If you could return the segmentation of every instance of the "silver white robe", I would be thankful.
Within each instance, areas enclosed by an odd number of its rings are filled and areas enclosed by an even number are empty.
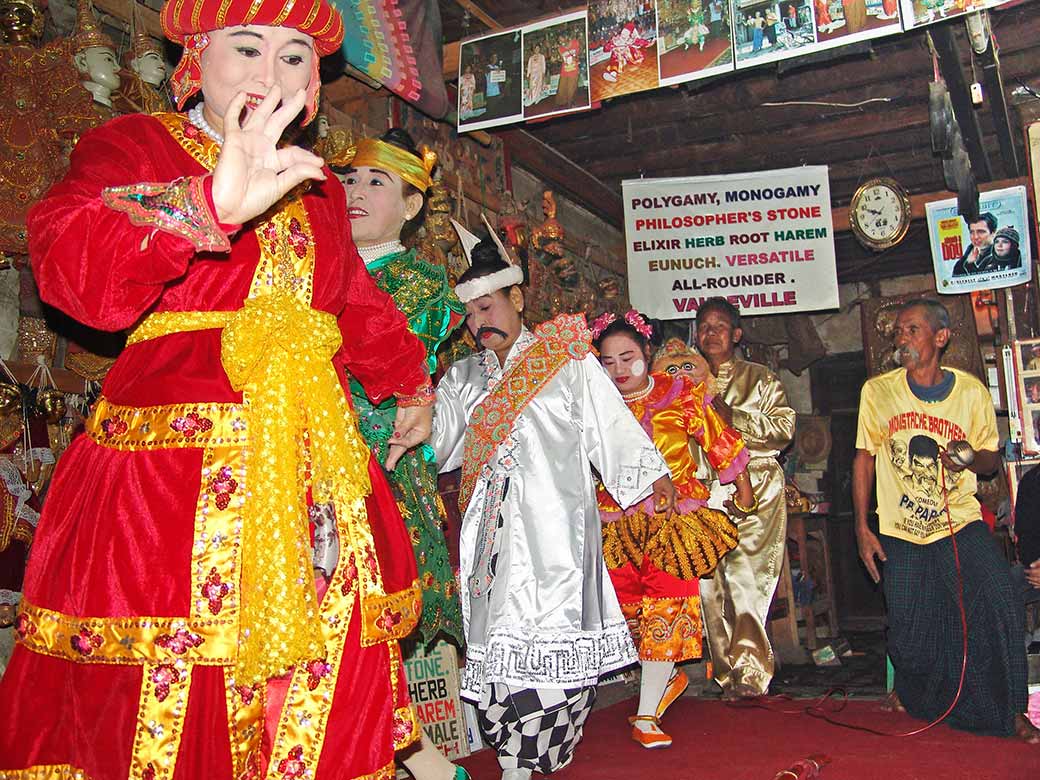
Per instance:
[[[617,389],[591,353],[582,360],[571,360],[519,414],[510,434],[481,472],[463,519],[460,546],[462,602],[468,648],[462,684],[464,698],[479,701],[483,687],[495,681],[522,688],[573,688],[596,684],[599,677],[639,661],[603,560],[600,523],[590,463],[622,508],[648,496],[656,479],[669,473],[662,457],[624,403]],[[503,371],[494,352],[487,350],[454,363],[438,385],[432,442],[441,472],[462,466],[464,435],[474,409],[502,379]],[[500,522],[492,544],[494,582],[480,581],[487,568],[487,556],[479,557],[484,531]],[[524,328],[506,360],[506,371],[537,338]]]

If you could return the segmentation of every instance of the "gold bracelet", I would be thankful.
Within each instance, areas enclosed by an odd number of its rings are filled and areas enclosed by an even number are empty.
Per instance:
[[[745,507],[741,505],[736,495],[734,495],[732,499],[733,506],[737,509],[739,513],[747,515],[753,514],[759,507],[759,501],[757,495],[754,501],[750,507]]]

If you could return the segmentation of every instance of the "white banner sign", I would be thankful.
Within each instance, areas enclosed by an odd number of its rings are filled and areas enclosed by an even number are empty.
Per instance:
[[[623,185],[629,288],[632,304],[644,314],[660,319],[691,318],[705,298],[724,296],[746,315],[783,313],[838,308],[838,292],[827,166],[806,167],[722,176],[626,180]]]

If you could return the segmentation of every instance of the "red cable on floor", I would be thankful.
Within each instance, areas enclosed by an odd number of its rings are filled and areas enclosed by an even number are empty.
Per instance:
[[[920,734],[941,723],[952,711],[958,702],[962,692],[966,671],[968,652],[968,634],[964,596],[963,579],[958,550],[952,523],[944,468],[941,472],[944,507],[947,518],[954,558],[958,584],[959,608],[962,627],[962,662],[958,687],[952,702],[943,714],[925,726],[906,732],[889,732],[869,727],[845,722],[833,718],[832,714],[843,710],[847,701],[847,692],[842,688],[831,688],[810,705],[789,709],[782,709],[772,704],[787,701],[794,701],[787,695],[761,696],[727,703],[731,706],[737,707],[760,708],[783,714],[803,714],[822,720],[833,725],[882,736],[897,737],[908,737]],[[839,692],[842,696],[836,708],[828,712],[825,705]]]

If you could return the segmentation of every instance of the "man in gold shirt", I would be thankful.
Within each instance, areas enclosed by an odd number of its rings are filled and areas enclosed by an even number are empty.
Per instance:
[[[861,394],[853,478],[853,497],[859,555],[875,583],[882,580],[888,613],[888,652],[895,670],[895,693],[910,715],[928,721],[939,717],[956,701],[947,721],[953,727],[984,734],[1015,735],[1035,743],[1039,735],[1025,717],[1027,672],[1023,640],[1024,617],[1009,575],[1009,568],[980,517],[980,506],[976,498],[976,474],[990,474],[1000,467],[996,421],[990,392],[974,375],[939,365],[950,336],[948,312],[939,302],[917,298],[902,305],[896,321],[895,344],[902,367],[870,379]],[[868,524],[870,497],[876,480],[879,535]],[[966,660],[960,606],[962,601],[967,621]]]
[[[751,457],[747,469],[759,504],[754,512],[742,518],[733,518],[739,529],[739,545],[721,560],[713,578],[701,580],[701,599],[715,679],[728,697],[766,694],[774,671],[774,658],[764,625],[782,564],[786,530],[786,507],[784,495],[784,475],[775,457],[792,441],[796,416],[776,375],[763,366],[734,357],[742,335],[739,311],[723,297],[707,299],[696,312],[696,342],[716,378],[716,395],[712,405],[725,422],[741,433]]]

